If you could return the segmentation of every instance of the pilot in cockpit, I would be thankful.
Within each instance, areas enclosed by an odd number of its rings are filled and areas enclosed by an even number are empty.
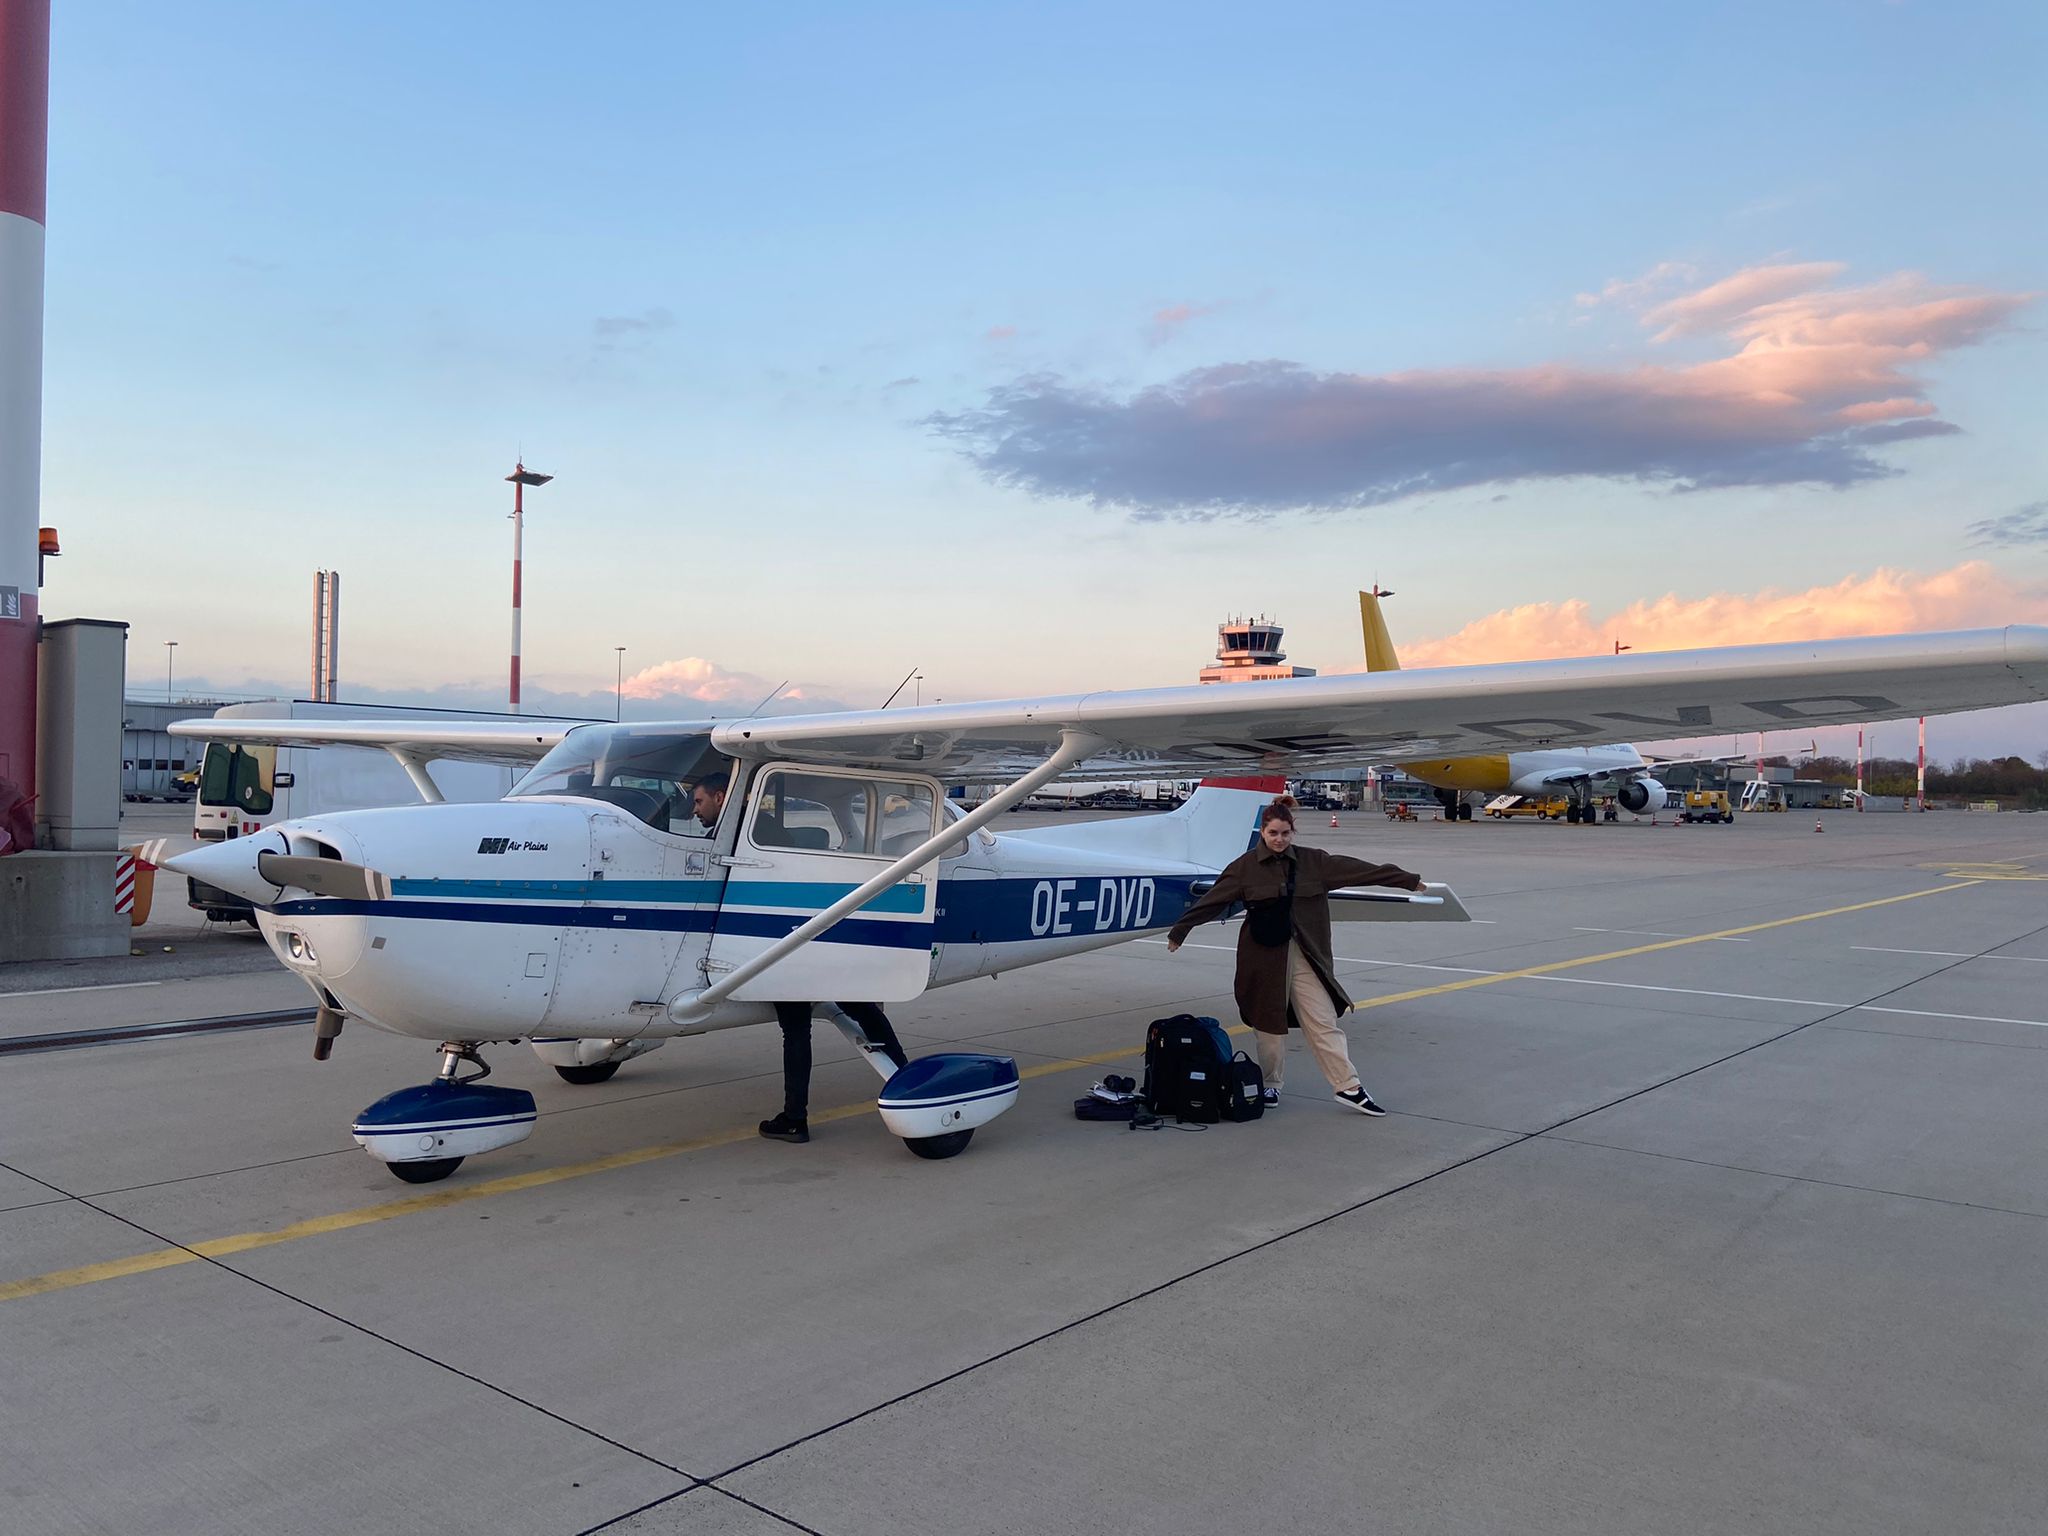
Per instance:
[[[726,772],[717,772],[706,776],[695,785],[692,791],[692,813],[702,829],[689,827],[678,829],[688,835],[710,836],[714,833],[729,790],[730,778]]]

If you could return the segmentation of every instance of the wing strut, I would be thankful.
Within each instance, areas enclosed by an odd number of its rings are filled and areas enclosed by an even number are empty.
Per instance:
[[[1062,731],[1060,744],[1043,763],[992,796],[959,820],[946,823],[940,831],[757,955],[699,991],[679,993],[668,1005],[669,1020],[681,1026],[699,1023],[709,1011],[733,993],[913,871],[934,860],[945,847],[974,832],[1106,744],[1098,737],[1069,728]]]
[[[387,745],[385,749],[405,771],[424,802],[430,804],[443,804],[445,798],[427,768],[427,758],[421,754],[396,745]]]

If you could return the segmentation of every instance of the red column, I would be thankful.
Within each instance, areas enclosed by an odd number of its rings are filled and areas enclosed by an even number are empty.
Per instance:
[[[35,751],[44,225],[46,209],[50,0],[0,0],[0,776],[33,794]]]

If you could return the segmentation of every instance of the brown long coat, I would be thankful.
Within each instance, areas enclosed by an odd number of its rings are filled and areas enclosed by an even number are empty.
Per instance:
[[[1274,853],[1261,841],[1222,870],[1213,889],[1191,905],[1169,932],[1170,940],[1182,943],[1194,927],[1223,915],[1232,905],[1276,898],[1283,894],[1290,861],[1296,870],[1292,914],[1294,939],[1341,1015],[1351,1007],[1350,998],[1334,977],[1328,891],[1347,886],[1374,885],[1416,890],[1422,887],[1421,877],[1402,869],[1296,844],[1284,853]],[[1290,1024],[1286,946],[1259,945],[1245,924],[1237,940],[1236,998],[1244,1023],[1266,1034],[1285,1034]]]

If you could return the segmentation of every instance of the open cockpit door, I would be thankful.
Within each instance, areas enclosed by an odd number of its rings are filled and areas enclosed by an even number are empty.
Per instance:
[[[941,788],[931,780],[845,770],[773,765],[756,773],[733,852],[705,968],[713,984],[934,836],[940,812]],[[938,870],[936,859],[882,890],[861,907],[733,991],[739,1001],[906,1001],[922,993],[931,975]]]

